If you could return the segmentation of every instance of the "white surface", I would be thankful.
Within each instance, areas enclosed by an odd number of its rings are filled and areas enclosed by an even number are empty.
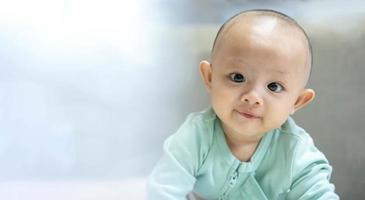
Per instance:
[[[0,199],[5,200],[118,200],[122,199],[135,200],[140,200],[145,199],[145,179],[129,179],[131,180],[109,181],[20,181],[0,182]]]

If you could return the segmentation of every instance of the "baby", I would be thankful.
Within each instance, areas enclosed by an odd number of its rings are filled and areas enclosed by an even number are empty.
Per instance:
[[[311,46],[305,31],[291,18],[274,10],[250,10],[235,15],[221,27],[215,39],[211,55],[211,62],[202,61],[199,67],[203,81],[211,97],[211,107],[203,111],[190,114],[178,130],[165,141],[163,155],[152,172],[147,183],[147,194],[149,199],[158,200],[170,199],[174,200],[192,197],[200,199],[253,199],[257,200],[274,199],[302,199],[339,199],[334,190],[334,185],[329,182],[332,169],[324,155],[315,147],[309,134],[295,123],[290,116],[313,100],[316,92],[306,87],[311,72],[312,58]]]

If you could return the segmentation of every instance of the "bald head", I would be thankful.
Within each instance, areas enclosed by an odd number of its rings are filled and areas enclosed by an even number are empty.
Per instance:
[[[290,49],[295,50],[294,46],[300,46],[297,50],[306,53],[305,59],[305,63],[303,66],[304,80],[305,84],[307,83],[309,78],[312,64],[312,50],[309,38],[301,26],[293,19],[286,15],[276,11],[270,10],[249,10],[240,13],[232,17],[223,24],[216,35],[211,53],[213,64],[215,58],[222,48],[222,47],[227,41],[231,40],[231,33],[233,29],[237,32],[238,27],[241,35],[257,42],[271,42],[271,40],[276,40],[279,42],[277,46],[281,46],[285,43],[289,45]]]

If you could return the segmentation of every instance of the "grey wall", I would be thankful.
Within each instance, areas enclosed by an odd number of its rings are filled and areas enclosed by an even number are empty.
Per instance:
[[[313,137],[317,146],[325,153],[334,168],[332,179],[342,199],[364,199],[365,177],[361,170],[365,168],[365,149],[362,144],[365,140],[362,128],[364,122],[364,71],[365,7],[358,1],[345,2],[336,1],[184,1],[169,3],[162,1],[135,1],[131,4],[114,1],[47,1],[0,3],[0,181],[21,180],[117,180],[132,177],[146,177],[160,155],[163,140],[177,129],[188,113],[202,109],[209,105],[209,98],[202,85],[198,72],[198,64],[201,59],[209,59],[209,51],[218,28],[227,18],[240,10],[252,8],[272,8],[284,12],[297,19],[304,26],[312,40],[314,52],[314,65],[310,85],[318,93],[315,101],[305,109],[296,114],[295,118]]]

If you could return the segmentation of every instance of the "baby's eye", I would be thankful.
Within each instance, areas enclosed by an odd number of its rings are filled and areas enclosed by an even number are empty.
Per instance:
[[[284,89],[282,85],[278,83],[274,82],[273,82],[269,84],[268,84],[267,88],[271,91],[278,93],[282,91]]]
[[[231,73],[229,76],[229,77],[232,81],[237,83],[241,83],[246,81],[246,79],[242,74],[238,73]]]

